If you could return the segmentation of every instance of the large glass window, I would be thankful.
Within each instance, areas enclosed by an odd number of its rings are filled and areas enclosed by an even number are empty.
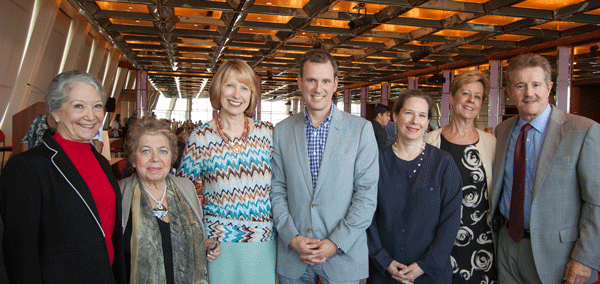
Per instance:
[[[153,111],[157,118],[162,119],[162,118],[166,119],[170,119],[170,115],[169,117],[167,116],[171,103],[172,99],[168,99],[161,95],[159,95],[156,105],[155,109]]]
[[[213,109],[210,102],[209,98],[199,98],[197,99],[192,99],[192,108],[190,116],[190,119],[194,122],[200,121],[205,122],[212,120],[213,116]]]
[[[270,122],[274,125],[281,121],[289,116],[290,105],[286,105],[286,101],[282,100],[277,101],[267,100],[263,100],[261,103],[261,120]]]

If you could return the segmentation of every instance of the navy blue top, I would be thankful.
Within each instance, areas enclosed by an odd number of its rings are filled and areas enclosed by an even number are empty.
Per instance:
[[[372,223],[367,231],[371,268],[369,283],[397,283],[387,271],[392,259],[408,266],[415,261],[424,272],[414,283],[452,283],[452,275],[450,255],[460,223],[460,214],[462,177],[450,154],[428,144],[424,152],[412,161],[405,161],[397,157],[390,146],[381,150],[379,158],[380,172],[378,187],[378,204]]]

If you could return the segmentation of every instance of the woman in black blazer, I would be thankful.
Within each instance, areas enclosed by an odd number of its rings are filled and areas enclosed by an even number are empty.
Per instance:
[[[7,274],[10,283],[125,283],[121,217],[121,199],[119,187],[106,159],[93,148],[89,142],[102,124],[106,96],[100,82],[90,74],[78,71],[68,71],[60,74],[53,79],[46,94],[46,99],[50,113],[57,122],[56,132],[49,130],[44,133],[43,144],[10,158],[0,177],[0,213],[4,222],[3,251]]]

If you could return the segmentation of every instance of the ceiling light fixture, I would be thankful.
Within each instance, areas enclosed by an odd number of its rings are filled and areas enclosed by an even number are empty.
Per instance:
[[[359,17],[349,22],[348,25],[351,31],[355,36],[367,30],[372,27],[376,23],[375,19],[372,15],[368,15],[366,8],[364,3],[360,3],[352,8],[354,10],[358,10]],[[361,15],[361,11],[365,12]]]

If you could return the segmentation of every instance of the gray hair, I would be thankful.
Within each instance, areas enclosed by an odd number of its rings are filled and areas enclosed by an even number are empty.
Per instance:
[[[103,103],[105,104],[107,100],[107,96],[101,82],[94,76],[85,72],[77,70],[72,70],[61,73],[54,77],[50,84],[46,93],[45,98],[50,115],[51,114],[61,109],[63,105],[69,98],[69,94],[76,83],[84,83],[94,87],[101,97]]]

